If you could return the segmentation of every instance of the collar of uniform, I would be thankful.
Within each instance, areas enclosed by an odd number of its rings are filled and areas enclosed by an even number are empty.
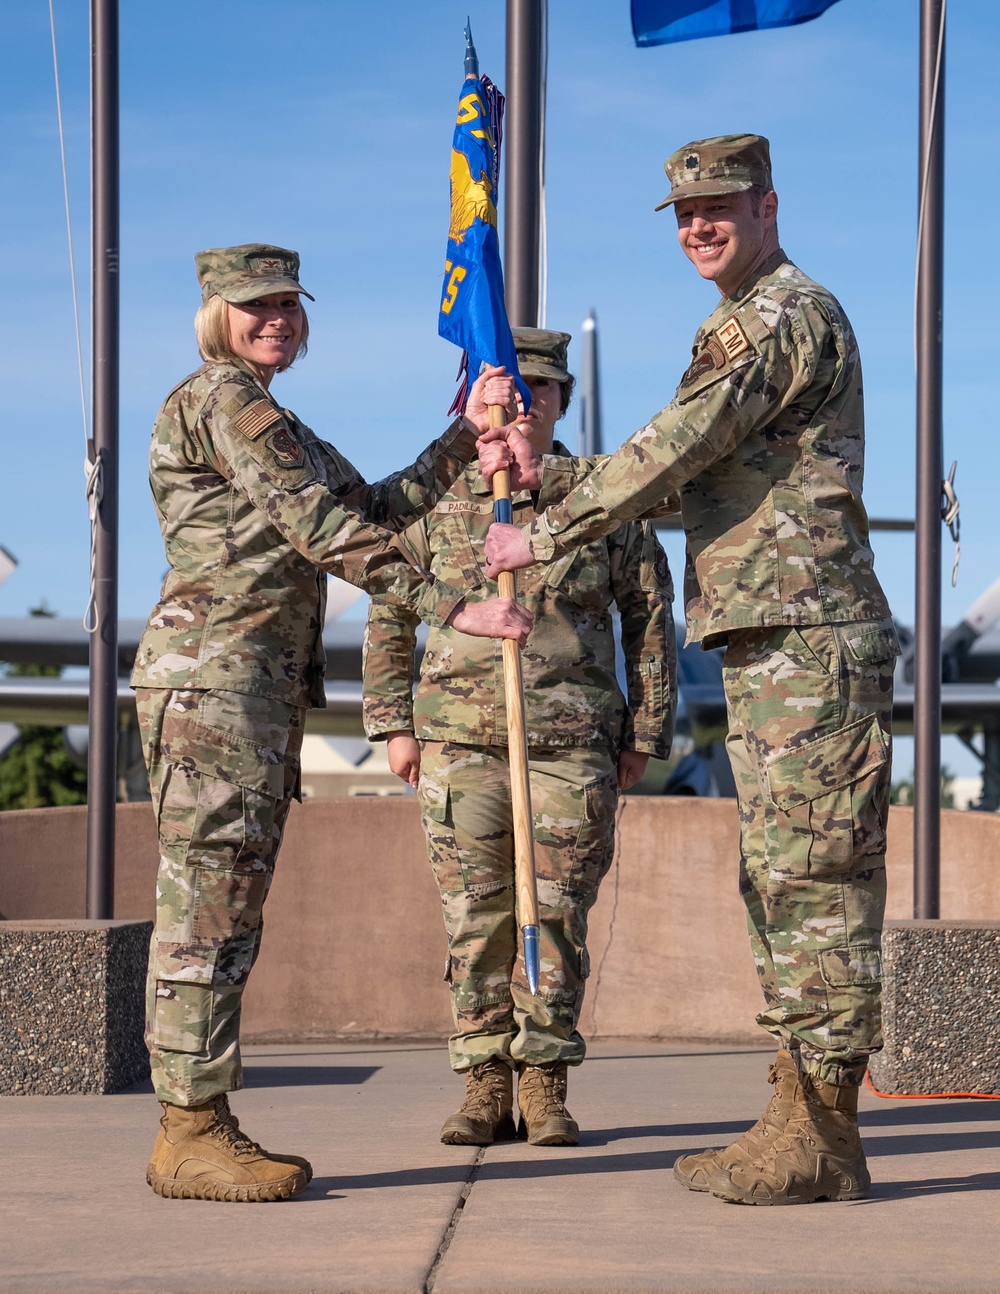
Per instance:
[[[469,487],[473,494],[485,496],[492,496],[492,487],[486,484],[477,463],[471,465],[468,470],[470,478]],[[568,457],[572,456],[568,448],[559,441],[554,439],[552,449],[547,453],[550,455]],[[512,503],[522,502],[531,498],[529,490],[520,489],[512,493]]]
[[[760,281],[773,273],[779,266],[788,261],[788,257],[780,247],[755,272],[744,281],[728,300],[734,302],[739,302],[749,295]]]

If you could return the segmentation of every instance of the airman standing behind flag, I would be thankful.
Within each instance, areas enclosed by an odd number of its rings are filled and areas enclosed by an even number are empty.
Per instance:
[[[671,582],[663,551],[649,525],[631,521],[524,578],[520,592],[535,621],[523,662],[539,916],[539,994],[530,994],[518,948],[514,895],[514,842],[501,652],[443,629],[431,628],[414,700],[413,661],[419,610],[374,599],[369,613],[364,672],[366,731],[371,739],[387,738],[391,769],[417,789],[432,868],[439,887],[449,945],[448,970],[455,1024],[450,1046],[452,1068],[466,1077],[466,1100],[441,1130],[445,1143],[483,1145],[513,1134],[513,1073],[518,1072],[518,1103],[531,1144],[577,1144],[579,1129],[566,1108],[567,1067],[582,1062],[586,1044],[577,1029],[588,971],[587,918],[612,858],[618,796],[642,775],[649,755],[667,756],[672,738],[676,668]],[[594,460],[576,460],[553,438],[555,423],[565,413],[574,381],[566,369],[568,334],[540,329],[513,329],[519,369],[532,394],[531,412],[516,421],[543,457],[544,469],[513,496],[513,515],[524,524],[588,471]],[[418,563],[469,590],[470,600],[492,593],[483,571],[483,543],[494,512],[489,488],[472,464],[433,511],[403,533]],[[612,613],[618,607],[628,693],[626,702],[616,679]]]
[[[681,248],[702,277],[717,284],[723,300],[696,334],[691,361],[671,402],[565,498],[523,529],[494,525],[487,542],[488,574],[558,560],[679,490],[688,551],[685,598],[689,641],[727,645],[724,674],[729,720],[727,747],[736,778],[741,824],[741,886],[765,1007],[757,1021],[774,1036],[779,1049],[769,1077],[776,1091],[761,1120],[731,1146],[679,1159],[674,1173],[685,1186],[740,1203],[782,1204],[861,1197],[871,1183],[857,1127],[857,1097],[870,1054],[880,1047],[880,943],[885,897],[885,832],[889,795],[892,681],[898,646],[886,600],[874,573],[862,488],[864,433],[861,368],[856,339],[840,303],[789,261],[779,244],[768,142],[758,135],[737,135],[695,141],[668,157],[665,167],[672,189],[660,207],[674,206]]]

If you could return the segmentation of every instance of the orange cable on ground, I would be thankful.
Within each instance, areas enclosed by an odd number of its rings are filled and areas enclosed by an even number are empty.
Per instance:
[[[911,1099],[916,1100],[962,1098],[977,1099],[1000,1100],[1000,1093],[952,1092],[917,1094],[893,1094],[885,1093],[876,1088],[871,1079],[870,1075],[866,1071],[865,1082],[869,1089],[877,1096],[884,1099]]]

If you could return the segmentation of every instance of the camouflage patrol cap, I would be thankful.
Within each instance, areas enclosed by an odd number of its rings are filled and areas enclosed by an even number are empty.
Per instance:
[[[262,244],[246,244],[232,247],[209,249],[195,255],[196,268],[204,302],[217,295],[227,302],[238,304],[262,295],[286,291],[296,292],[315,300],[299,283],[298,274],[300,261],[298,253],[277,246]]]
[[[744,134],[715,137],[690,143],[672,154],[663,165],[671,186],[670,194],[654,208],[660,210],[682,199],[746,191],[755,185],[772,190],[772,182],[768,140],[760,135]]]
[[[567,349],[572,335],[561,332],[534,328],[512,328],[512,334],[516,350],[519,370],[522,377],[548,377],[561,382],[566,382],[570,376],[567,365]]]

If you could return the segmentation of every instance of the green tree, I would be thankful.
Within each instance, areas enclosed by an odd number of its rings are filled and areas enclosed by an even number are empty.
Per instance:
[[[41,725],[21,725],[18,739],[0,758],[0,810],[72,805],[87,803],[87,779],[85,770],[79,768],[65,749],[61,728]],[[1,666],[6,677],[58,677],[62,672],[60,666],[29,663],[18,663]],[[32,616],[45,618],[54,615],[44,604],[29,611]]]

